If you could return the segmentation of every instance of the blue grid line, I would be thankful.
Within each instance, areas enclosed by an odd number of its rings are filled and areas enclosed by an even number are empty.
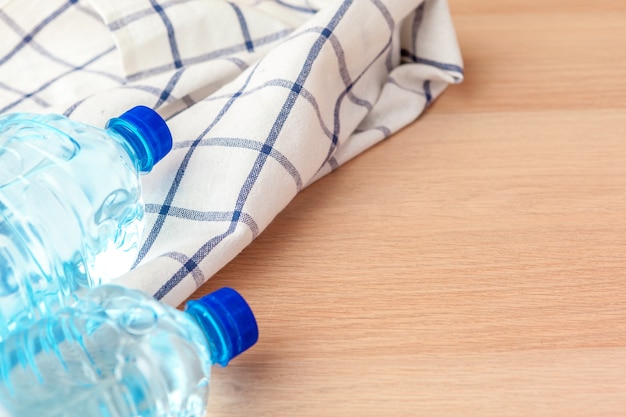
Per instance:
[[[329,37],[329,40],[335,51],[336,57],[337,55],[339,72],[345,87],[348,92],[348,98],[354,103],[365,108],[370,112],[372,108],[372,103],[364,99],[355,96],[352,90],[354,84],[348,72],[345,58],[345,54],[341,45],[341,44],[335,35],[331,33]]]
[[[53,78],[39,87],[35,90],[23,96],[19,99],[8,105],[0,109],[0,113],[3,113],[11,109],[19,104],[25,100],[28,99],[44,90],[51,85],[67,75],[80,70],[103,57],[104,56],[112,52],[117,48],[112,47],[107,50],[97,55],[81,65],[73,68]]]
[[[237,16],[240,26],[242,34],[244,38],[246,49],[250,52],[254,52],[254,44],[251,39],[250,33],[248,27],[245,17],[241,10],[237,5],[233,3],[229,3],[233,9]]]
[[[180,218],[188,220],[204,222],[218,222],[231,221],[234,215],[234,211],[203,211],[195,210],[174,206],[170,206],[165,209],[162,205],[154,204],[145,204],[145,211],[148,213],[154,213],[158,214],[166,211],[168,216]],[[241,211],[239,221],[244,224],[247,225],[255,238],[259,235],[260,231],[257,224],[250,214]]]
[[[324,30],[312,47],[302,68],[294,84],[294,88],[288,96],[265,142],[265,146],[273,147],[286,121],[287,117],[293,108],[297,99],[300,95],[300,90],[296,87],[303,85],[311,71],[313,64],[327,40],[327,34]],[[191,257],[197,264],[209,254],[215,246],[235,231],[238,217],[237,213],[240,213],[268,157],[268,153],[260,152],[251,170],[240,191],[235,207],[235,214],[230,226],[226,232],[211,239],[204,245]],[[161,299],[190,272],[183,266],[157,291],[154,298]],[[327,25],[327,31],[332,32],[351,5],[353,0],[345,0]]]
[[[137,90],[149,93],[155,96],[163,99],[165,103],[170,103],[177,100],[177,98],[170,94],[167,94],[167,96],[163,95],[163,90],[152,86],[147,85],[133,84],[126,85],[122,85],[118,87],[109,90],[109,91],[120,90]],[[78,108],[78,107],[91,98],[92,97],[87,97],[73,104],[67,109],[62,113],[68,117]]]
[[[412,24],[411,29],[411,36],[412,46],[411,44],[413,54],[417,55],[417,47],[418,33],[420,28],[423,21],[424,13],[425,3],[422,3],[414,12]]]
[[[9,86],[1,82],[0,83],[0,88],[13,93],[23,96],[27,95],[27,93]],[[35,95],[31,95],[31,97],[30,98],[38,104],[43,107],[49,107],[50,105],[49,103]]]
[[[375,129],[380,131],[383,133],[383,137],[385,138],[389,137],[392,133],[390,129],[388,127],[381,125],[380,126],[376,126],[372,129]]]
[[[181,99],[183,102],[187,107],[188,108],[197,103],[196,102],[189,94],[186,95],[181,98]]]
[[[62,114],[66,117],[70,117],[73,112],[87,99],[82,99],[78,101],[65,110]]]
[[[156,12],[154,8],[147,8],[142,10],[126,15],[119,19],[108,24],[107,26],[109,30],[114,31],[118,30],[131,23],[147,16],[152,15]],[[162,2],[159,6],[163,9],[165,9],[175,5],[189,2],[189,0],[171,0],[166,2]]]
[[[180,100],[184,105],[182,108],[169,115],[166,117],[166,121],[170,120],[182,112],[188,109],[192,106],[197,103],[193,98],[191,95],[188,94],[180,98]]]
[[[465,73],[462,67],[455,64],[445,63],[439,62],[437,61],[419,57],[409,51],[405,49],[401,49],[401,56],[408,58],[413,62],[432,66],[443,70],[448,71],[456,72],[462,75]],[[460,79],[457,77],[453,77],[457,80]]]
[[[180,69],[174,73],[168,82],[165,88],[159,96],[158,100],[155,105],[153,109],[158,109],[163,103],[167,101],[168,98],[170,98],[172,90],[173,90],[177,83],[180,79],[185,69]]]
[[[342,4],[325,29],[313,45],[301,70],[290,92],[273,125],[265,142],[265,146],[273,147],[291,111],[295,105],[297,99],[300,95],[301,87],[305,82],[312,69],[314,63],[322,48],[328,39],[328,33],[331,33],[352,3],[352,0],[346,0]],[[236,211],[240,211],[246,201],[248,196],[258,177],[270,152],[260,152],[257,159],[240,192],[236,206]]]
[[[229,61],[236,65],[241,71],[243,71],[248,68],[249,64],[243,60],[239,58],[235,57],[227,57],[229,58],[225,58],[225,60]]]
[[[431,80],[425,80],[423,83],[423,87],[424,93],[426,99],[426,103],[427,107],[431,102],[432,100],[432,96],[430,86]]]
[[[232,234],[230,226],[227,231],[209,240],[206,244],[202,246],[201,250],[195,253],[193,257],[187,262],[164,284],[160,288],[154,295],[155,299],[160,300],[176,286],[184,277],[188,275],[190,270],[194,270],[198,265],[194,258],[204,259],[221,241]]]
[[[401,89],[421,96],[425,96],[424,91],[422,90],[415,90],[400,84],[399,82],[392,77],[389,77],[387,81],[388,84],[391,84],[396,86]]]
[[[177,261],[183,265],[187,266],[197,286],[200,286],[204,281],[204,275],[197,265],[186,255],[182,253],[171,251],[173,252],[168,252],[160,256],[170,258]]]
[[[97,24],[102,24],[102,19],[100,15],[96,12],[95,11],[84,6],[79,3],[78,2],[75,6],[76,9],[87,15],[91,17],[99,23]]]
[[[387,56],[385,61],[387,70],[389,73],[393,68],[393,50],[394,52],[393,43],[394,39],[393,34],[396,25],[394,20],[388,9],[385,6],[380,0],[370,0],[379,10],[384,19],[387,24],[391,34],[390,37],[390,42]]]
[[[287,8],[300,12],[313,14],[318,12],[317,11],[317,10],[313,8],[309,8],[290,4],[282,0],[275,0],[276,3]]]
[[[326,125],[323,120],[319,106],[315,97],[308,89],[301,87],[300,95],[311,104],[316,114],[320,127],[328,138],[332,140],[333,133]],[[240,94],[241,97],[252,94],[260,90],[270,87],[276,86],[288,89],[294,88],[294,82],[287,79],[272,79],[256,87],[246,90],[244,93]],[[214,95],[205,99],[205,101],[213,101],[231,97],[231,94],[225,94],[223,95]]]
[[[51,53],[37,42],[35,39],[30,39],[30,47],[38,53],[54,62],[69,68],[73,68],[75,65],[56,56]],[[29,35],[11,18],[0,10],[0,20],[4,21],[15,33],[24,39]],[[124,82],[124,79],[113,74],[103,71],[88,69],[83,69],[84,72],[100,75],[111,79],[121,84]]]
[[[42,21],[25,36],[21,40],[9,53],[0,59],[0,66],[6,62],[29,43],[37,34],[51,22],[61,14],[79,0],[69,0]],[[6,16],[6,14],[0,10],[0,14]]]
[[[318,171],[322,169],[325,164],[331,157],[337,147],[340,131],[340,120],[339,113],[344,97],[346,97],[351,89],[362,77],[377,60],[392,46],[393,38],[393,32],[391,32],[386,44],[358,76],[353,81],[339,96],[335,104],[334,117],[334,127],[332,141],[327,155],[320,167]]]
[[[170,93],[166,94],[168,95],[163,94],[163,90],[153,86],[148,85],[134,84],[128,84],[120,86],[116,88],[122,90],[126,89],[143,91],[151,94],[157,97],[162,98],[164,102],[170,103],[178,99]]]
[[[247,50],[245,43],[239,44],[224,48],[209,52],[204,54],[189,58],[185,58],[182,62],[186,65],[196,64],[208,61],[213,59],[225,57],[231,54],[241,52]],[[254,46],[263,46],[274,42],[283,39],[294,31],[291,29],[283,29],[276,32],[252,40]]]
[[[197,145],[208,132],[217,124],[239,96],[239,94],[236,94],[228,100],[214,119],[195,140],[193,144],[190,146],[179,167],[165,199],[163,206],[170,206],[175,196],[188,164],[194,152],[197,148]],[[164,224],[166,212],[160,213],[140,250],[134,265],[135,266],[144,258],[148,251],[154,243],[160,231]],[[239,90],[240,93],[244,91],[250,81],[256,70],[257,66],[255,65]]]
[[[242,138],[235,138],[221,137],[217,138],[213,137],[211,138],[202,139],[196,146],[201,146],[206,147],[210,146],[231,147],[254,150],[260,152],[262,152],[265,145],[261,142],[254,140]],[[301,176],[297,169],[289,160],[286,156],[274,148],[270,148],[268,155],[277,161],[294,180],[298,191],[302,189],[303,186]],[[187,147],[195,143],[195,141],[185,141],[174,144],[173,150]]]
[[[163,22],[166,28],[172,56],[174,61],[173,63],[175,68],[181,68],[183,65],[181,61],[180,55],[175,35],[175,30],[167,14],[163,8],[159,4],[156,0],[150,0],[150,2],[155,11],[156,11]]]
[[[367,129],[356,129],[354,132],[355,134],[368,132],[373,130],[377,130],[383,133],[383,138],[385,138],[391,135],[392,134],[391,130],[387,127],[382,125],[377,125],[379,126],[374,126]]]
[[[338,59],[338,64],[342,79],[347,88],[343,93],[347,95],[355,104],[362,105],[371,111],[372,106],[370,103],[355,96],[351,91],[354,85],[362,76],[386,50],[390,51],[393,43],[393,31],[396,23],[388,22],[390,33],[387,44],[379,54],[366,68],[355,81],[351,81],[346,69],[345,59],[341,59],[344,55],[343,50],[339,42],[333,43],[336,38],[332,32],[325,28],[318,27],[310,28],[304,31],[298,32],[288,37],[285,41],[286,42],[308,33],[321,33],[328,37],[332,44]],[[324,124],[320,113],[314,98],[311,94],[307,92],[312,98],[311,103],[315,103],[316,112],[322,128],[331,141],[336,143],[338,139],[336,132],[331,132]],[[335,114],[335,122],[338,123],[338,110],[336,107]],[[335,107],[339,106],[339,101],[343,99],[341,96]],[[388,17],[392,16],[387,11]],[[264,85],[270,85],[271,81]],[[337,125],[334,130],[337,131]],[[254,89],[248,90],[253,91]]]
[[[246,50],[246,45],[243,43],[236,45],[220,49],[207,53],[189,58],[182,59],[182,65],[186,66],[213,60],[226,58],[229,55],[241,52]],[[134,80],[158,74],[169,71],[175,68],[173,63],[166,64],[126,76],[128,80]],[[286,30],[283,30],[264,36],[253,41],[255,46],[262,46],[284,38],[292,32],[291,28]]]

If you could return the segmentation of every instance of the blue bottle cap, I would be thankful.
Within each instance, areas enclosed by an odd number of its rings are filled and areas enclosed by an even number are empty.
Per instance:
[[[127,111],[117,118],[113,118],[109,120],[106,127],[115,131],[124,137],[134,150],[138,158],[140,171],[145,172],[149,172],[155,164],[161,160],[172,149],[172,135],[165,121],[157,112],[146,106],[137,106]]]
[[[225,287],[211,293],[197,300],[189,301],[184,310],[195,317],[209,339],[211,344],[212,361],[226,367],[229,361],[255,344],[258,339],[258,327],[253,312],[243,297],[237,292],[231,288]]]

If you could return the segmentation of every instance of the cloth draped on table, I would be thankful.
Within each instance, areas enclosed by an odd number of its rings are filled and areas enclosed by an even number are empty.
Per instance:
[[[178,305],[249,244],[304,187],[416,119],[447,86],[463,79],[462,61],[446,0],[0,0],[0,113],[24,111],[45,113],[53,112],[99,126],[139,103],[154,108],[167,120],[174,137],[174,150],[143,179],[147,224],[136,267],[116,282],[144,290],[172,305]]]

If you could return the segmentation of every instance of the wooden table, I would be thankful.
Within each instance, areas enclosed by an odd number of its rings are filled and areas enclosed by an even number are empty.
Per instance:
[[[451,88],[415,123],[303,191],[255,242],[200,290],[195,297],[229,284],[246,296],[257,315],[262,337],[256,346],[225,369],[214,369],[209,416],[249,417],[514,416],[626,416],[626,2],[619,0],[451,0],[450,4],[466,66],[466,82]]]

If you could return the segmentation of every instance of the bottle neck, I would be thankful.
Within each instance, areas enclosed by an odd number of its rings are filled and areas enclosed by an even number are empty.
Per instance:
[[[129,150],[132,158],[135,162],[137,169],[141,172],[146,173],[151,171],[156,161],[148,141],[137,128],[137,127],[120,118],[110,119],[106,129],[114,132],[117,136],[121,138],[122,144]]]
[[[198,302],[190,301],[187,305],[185,311],[198,325],[206,338],[206,345],[209,351],[212,365],[217,364],[222,366],[226,366],[232,357],[232,353],[233,349],[225,329],[221,326],[219,321],[212,312],[208,310],[205,306]]]
[[[138,169],[142,172],[146,173],[172,149],[172,135],[165,121],[157,112],[150,108],[145,106],[136,106],[116,118],[110,119],[107,124],[108,129],[115,132],[125,140],[135,153]]]
[[[258,327],[253,312],[243,297],[232,288],[224,287],[198,299],[189,301],[186,306],[185,311],[195,319],[207,338],[212,363],[217,363],[225,367],[230,360],[248,349],[258,341]]]

